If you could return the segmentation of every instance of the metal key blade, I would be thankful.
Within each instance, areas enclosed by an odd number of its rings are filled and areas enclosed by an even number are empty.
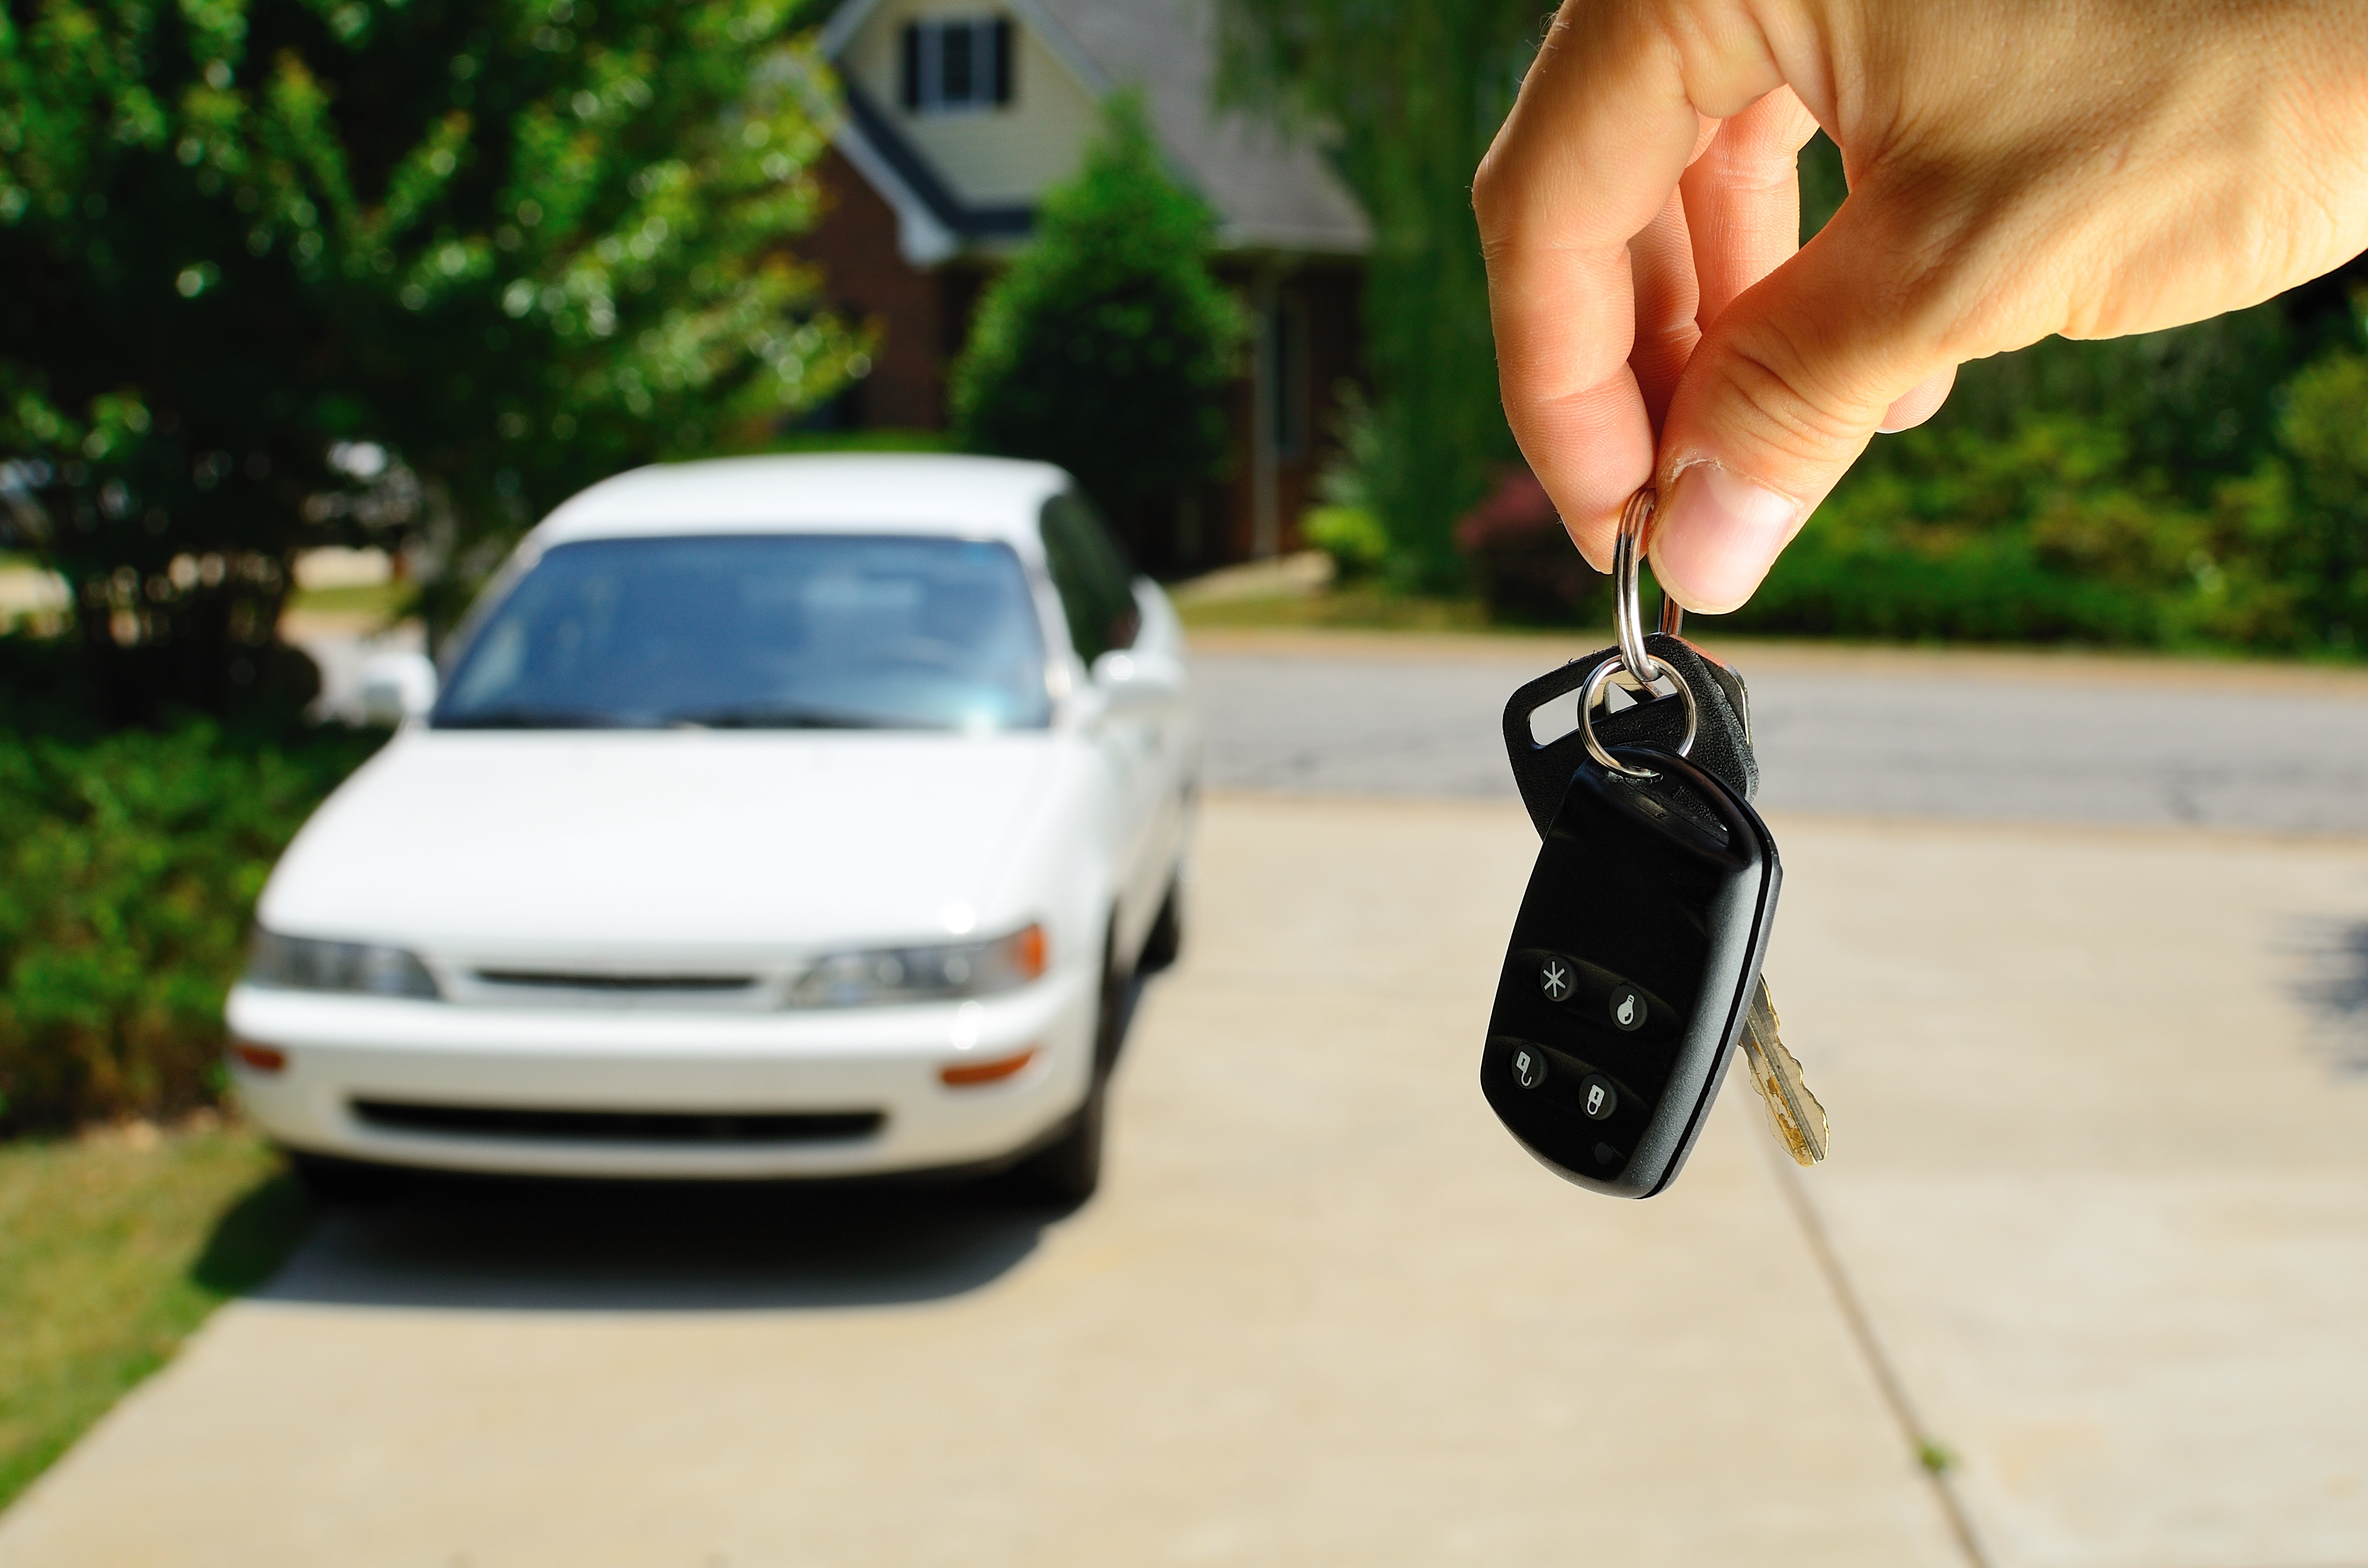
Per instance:
[[[1742,1039],[1755,1088],[1759,1092],[1778,1137],[1799,1165],[1809,1166],[1824,1161],[1829,1149],[1829,1130],[1823,1108],[1808,1089],[1797,1062],[1781,1041],[1778,1019],[1764,976],[1756,982]]]

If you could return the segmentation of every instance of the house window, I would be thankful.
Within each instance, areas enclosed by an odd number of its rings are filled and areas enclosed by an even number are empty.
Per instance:
[[[1306,437],[1307,410],[1305,320],[1295,301],[1281,298],[1267,312],[1260,351],[1269,389],[1267,437],[1273,455],[1283,461],[1295,460],[1303,455]]]
[[[905,108],[916,114],[976,112],[1012,101],[1012,25],[1007,17],[943,18],[907,24],[903,29],[901,97]]]

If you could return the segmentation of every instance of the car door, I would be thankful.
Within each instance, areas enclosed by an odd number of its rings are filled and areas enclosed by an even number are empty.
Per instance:
[[[1162,898],[1174,853],[1172,830],[1183,702],[1180,687],[1164,697],[1146,681],[1122,681],[1127,664],[1105,657],[1133,651],[1144,624],[1133,570],[1117,543],[1083,499],[1065,493],[1047,502],[1041,521],[1046,562],[1068,624],[1073,645],[1096,689],[1088,733],[1109,772],[1114,810],[1110,851],[1127,949],[1140,942]]]

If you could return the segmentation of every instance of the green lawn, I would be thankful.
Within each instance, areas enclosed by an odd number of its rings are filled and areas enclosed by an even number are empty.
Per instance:
[[[299,589],[289,595],[286,608],[300,612],[370,615],[391,624],[411,614],[417,595],[412,585],[401,581],[377,585],[349,585],[312,589]]]
[[[1188,628],[1328,628],[1435,631],[1480,631],[1495,630],[1477,599],[1429,597],[1392,594],[1360,584],[1310,594],[1198,600],[1187,597],[1178,604],[1178,616]]]
[[[0,1143],[0,1506],[5,1506],[120,1396],[165,1361],[219,1303],[268,1276],[310,1217],[300,1187],[261,1138],[233,1123],[176,1131],[108,1131],[81,1138]]]

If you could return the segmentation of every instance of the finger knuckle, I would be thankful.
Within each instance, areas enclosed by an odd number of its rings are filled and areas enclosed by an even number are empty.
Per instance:
[[[1815,370],[1813,358],[1775,331],[1764,330],[1736,338],[1720,359],[1720,374],[1732,405],[1743,414],[1740,434],[1787,458],[1803,462],[1827,461],[1836,450],[1855,449],[1873,424],[1863,396],[1833,385]]]

